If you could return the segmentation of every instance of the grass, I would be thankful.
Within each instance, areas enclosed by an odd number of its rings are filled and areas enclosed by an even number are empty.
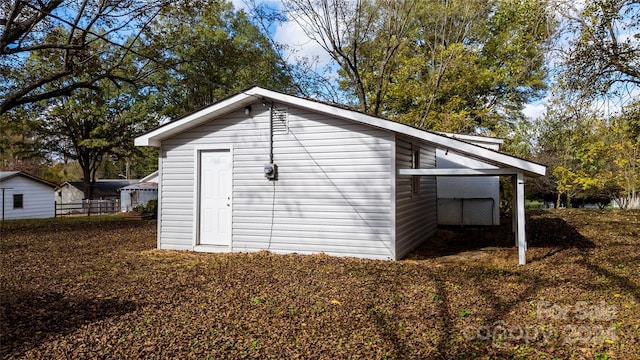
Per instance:
[[[0,228],[0,356],[7,358],[390,358],[640,359],[640,297],[639,212],[572,210],[530,212],[528,220],[528,265],[517,266],[517,254],[507,227],[488,232],[445,229],[404,260],[393,262],[331,257],[260,253],[209,254],[155,250],[156,223],[113,216],[5,222]]]

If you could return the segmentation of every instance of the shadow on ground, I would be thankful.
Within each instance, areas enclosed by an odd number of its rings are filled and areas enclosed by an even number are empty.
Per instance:
[[[499,226],[474,227],[470,226],[441,226],[435,235],[409,254],[406,259],[416,260],[443,257],[462,254],[466,254],[485,249],[503,249],[516,248],[515,237],[511,229],[511,218],[502,218]],[[554,218],[542,217],[540,212],[532,211],[527,213],[526,228],[528,248],[551,248],[553,253],[571,248],[585,249],[594,248],[595,244],[590,240],[584,237],[576,228],[560,218]]]
[[[18,354],[42,342],[48,337],[53,335],[66,334],[88,323],[124,314],[135,311],[138,306],[133,302],[114,299],[68,298],[62,294],[53,292],[42,293],[30,292],[17,292],[2,288],[2,307],[0,313],[0,354]]]

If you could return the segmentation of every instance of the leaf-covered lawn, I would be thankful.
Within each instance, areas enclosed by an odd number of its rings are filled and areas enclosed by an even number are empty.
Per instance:
[[[74,218],[5,222],[0,229],[1,274],[0,279],[1,320],[0,354],[5,358],[376,358],[410,358],[625,359],[640,358],[640,237],[639,212],[568,210],[530,213],[528,263],[524,268],[517,265],[517,254],[507,226],[492,232],[444,230],[403,261],[394,262],[328,257],[260,253],[209,254],[155,250],[156,223],[115,217]]]

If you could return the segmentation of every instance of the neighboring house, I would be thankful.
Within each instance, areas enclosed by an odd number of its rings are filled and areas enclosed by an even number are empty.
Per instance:
[[[210,106],[169,123],[137,138],[136,145],[159,147],[159,211],[158,248],[216,252],[268,250],[279,253],[313,253],[381,259],[400,259],[435,233],[437,229],[437,176],[511,176],[516,190],[513,227],[519,250],[519,262],[524,265],[526,245],[524,230],[524,176],[542,176],[547,169],[543,166],[447,136],[330,105],[254,87]],[[438,150],[492,165],[491,169],[483,168],[436,167]]]
[[[159,171],[157,170],[139,180],[139,182],[152,183],[158,183],[158,179]]]
[[[16,219],[46,218],[55,216],[54,198],[53,200],[55,184],[20,171],[0,171],[0,185],[2,208],[1,220]]]
[[[158,196],[158,171],[156,171],[143,178],[137,183],[124,187],[120,189],[120,203],[122,212],[127,212],[132,210],[137,206],[146,206],[150,200],[157,200]]]
[[[138,182],[140,180],[103,179],[105,180],[97,180],[93,185],[93,196],[94,200],[120,200],[120,194],[119,189]],[[85,200],[84,191],[84,181],[68,181],[59,186],[55,189],[56,193],[56,202],[65,204],[81,202]]]

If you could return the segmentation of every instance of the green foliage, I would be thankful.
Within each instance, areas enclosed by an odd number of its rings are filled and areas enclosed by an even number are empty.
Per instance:
[[[291,80],[284,71],[278,54],[272,47],[268,40],[248,18],[244,12],[235,12],[230,4],[213,0],[201,0],[197,1],[179,1],[164,7],[158,17],[144,34],[145,52],[165,65],[167,70],[155,73],[154,84],[157,88],[156,106],[159,112],[172,117],[192,111],[213,103],[229,95],[251,86],[257,85],[276,90],[286,91],[291,86]]]
[[[578,107],[572,107],[561,104],[551,110],[540,124],[539,150],[538,159],[550,166],[550,176],[537,181],[540,189],[547,192],[556,194],[556,204],[560,206],[561,197],[565,199],[566,205],[570,206],[571,199],[576,197],[599,203],[602,207],[613,199],[623,208],[633,205],[638,195],[640,176],[640,139],[635,134],[634,127],[637,121],[633,106],[621,115],[604,120],[592,113]]]
[[[48,153],[52,158],[76,160],[82,169],[83,178],[86,183],[95,181],[97,172],[106,157],[124,158],[132,156],[135,151],[133,144],[133,138],[157,123],[157,119],[147,110],[145,100],[132,88],[118,88],[109,83],[101,85],[104,91],[98,92],[79,90],[74,97],[57,100],[55,105],[50,107],[41,115],[29,121],[36,139],[32,146]],[[85,194],[85,198],[92,198],[89,190]],[[90,189],[89,185],[84,188]]]
[[[507,120],[517,120],[524,103],[539,96],[545,88],[544,55],[554,24],[545,2],[505,0],[481,1],[384,1],[372,0],[359,2],[296,0],[289,7],[294,17],[325,49],[339,65],[339,85],[357,104],[360,110],[375,115],[381,115],[412,125],[433,130],[472,133],[478,130],[490,133]],[[316,9],[330,9],[326,13]]]
[[[567,89],[578,92],[584,96],[596,96],[607,94],[623,97],[628,97],[633,87],[640,85],[640,4],[637,0],[599,0],[585,2],[584,7],[578,8],[568,4],[560,8],[560,12],[565,15],[569,42],[564,58],[566,69],[561,78],[563,84]]]
[[[153,214],[155,219],[156,216],[157,218],[158,211],[157,200],[153,199],[151,200],[149,200],[144,208],[144,212]]]
[[[459,311],[460,317],[464,318],[468,317],[471,313],[470,309],[466,308],[464,308]]]
[[[149,58],[143,59],[146,64],[132,73],[130,65],[124,59],[137,52],[137,34],[157,13],[164,1],[133,0],[108,2],[91,0],[87,1],[62,1],[58,0],[26,1],[11,0],[2,2],[1,8],[3,30],[0,34],[0,84],[0,115],[19,108],[30,108],[35,104],[74,94],[76,90],[82,89],[95,91],[101,89],[105,82],[142,84],[145,77],[152,72],[156,64]]]

